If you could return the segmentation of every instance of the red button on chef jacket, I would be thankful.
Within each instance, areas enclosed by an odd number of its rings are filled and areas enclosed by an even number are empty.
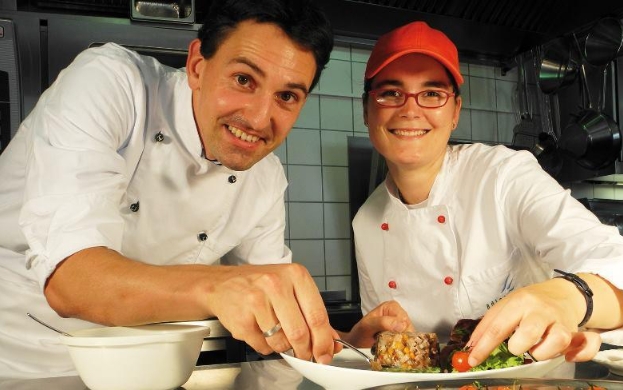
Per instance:
[[[395,281],[391,280],[390,282],[389,280],[388,287],[392,289],[396,289],[397,287],[397,285]]]
[[[444,283],[447,285],[451,285],[453,282],[453,278],[449,276],[448,276],[444,278]]]
[[[443,224],[446,221],[445,216],[441,215],[437,217],[437,219],[439,223]]]
[[[381,229],[386,231],[389,230],[389,226],[388,223],[382,223],[381,225]]]

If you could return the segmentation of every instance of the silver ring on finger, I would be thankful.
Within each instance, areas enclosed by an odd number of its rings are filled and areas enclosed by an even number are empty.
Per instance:
[[[277,323],[275,326],[268,330],[263,332],[263,336],[266,338],[270,337],[277,333],[282,328],[280,323]]]

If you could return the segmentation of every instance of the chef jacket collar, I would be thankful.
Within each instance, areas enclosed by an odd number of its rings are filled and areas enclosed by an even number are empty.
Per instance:
[[[428,197],[428,202],[426,207],[428,207],[440,204],[441,198],[445,197],[443,192],[451,190],[447,187],[451,185],[447,177],[451,177],[450,173],[454,164],[458,157],[458,153],[448,144],[442,165],[436,177]],[[402,202],[398,193],[398,189],[389,172],[388,171],[384,184],[388,192],[391,196],[391,200],[394,204],[398,204],[405,208],[410,208]]]
[[[174,94],[175,98],[173,100],[175,105],[174,110],[174,123],[176,130],[180,135],[181,140],[188,151],[199,160],[204,160],[203,155],[203,147],[195,121],[192,106],[192,91],[188,84],[186,73],[184,71],[184,77],[180,77],[177,81]]]

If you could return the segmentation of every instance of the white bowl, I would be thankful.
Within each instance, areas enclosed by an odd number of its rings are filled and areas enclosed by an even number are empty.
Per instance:
[[[82,380],[92,390],[165,390],[177,388],[186,382],[192,373],[201,349],[204,337],[208,336],[210,331],[209,327],[184,323],[163,323],[132,327],[107,327],[86,329],[72,332],[73,337],[60,336],[61,342],[68,347],[71,358]]]
[[[598,352],[592,360],[596,362],[604,365],[608,367],[611,373],[616,375],[623,376],[623,349],[611,349]]]

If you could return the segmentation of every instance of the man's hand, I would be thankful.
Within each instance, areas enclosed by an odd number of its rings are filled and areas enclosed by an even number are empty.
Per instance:
[[[220,266],[190,265],[155,266],[128,259],[114,251],[104,248],[89,248],[72,255],[59,265],[46,284],[45,293],[51,307],[63,317],[72,317],[107,325],[127,326],[156,322],[196,320],[217,317],[235,338],[246,342],[262,354],[285,351],[293,348],[296,356],[306,360],[313,356],[320,363],[329,363],[334,353],[333,338],[339,335],[329,324],[327,311],[313,279],[302,265],[294,264]],[[279,323],[282,328],[269,338],[262,335]]]
[[[407,313],[397,301],[387,301],[382,303],[363,317],[358,323],[354,325],[351,331],[340,335],[343,339],[358,347],[371,347],[375,340],[375,336],[378,332],[385,331],[403,332],[410,331],[416,331],[411,322]]]
[[[206,296],[207,303],[212,312],[231,333],[234,338],[244,341],[260,353],[283,352],[293,348],[296,357],[307,360],[313,357],[318,363],[326,364],[330,362],[334,353],[333,337],[339,337],[329,324],[328,315],[314,280],[303,266],[296,264],[281,264],[283,265],[241,266],[229,267],[228,275],[219,275],[219,279]],[[263,333],[274,328],[277,324],[281,324],[281,330],[267,337]]]

